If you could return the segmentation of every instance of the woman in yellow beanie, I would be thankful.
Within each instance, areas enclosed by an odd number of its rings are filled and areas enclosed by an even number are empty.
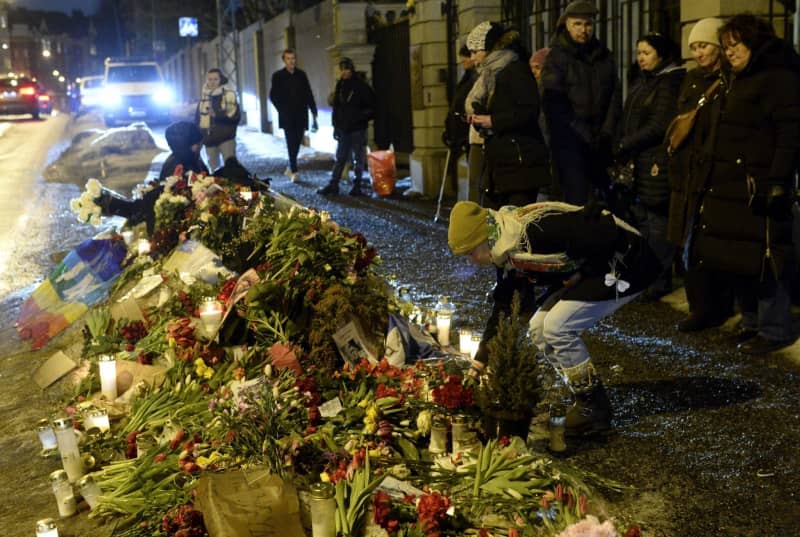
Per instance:
[[[528,288],[531,284],[548,286],[545,298],[531,318],[530,329],[534,343],[549,361],[554,364],[574,395],[574,402],[567,414],[567,432],[577,434],[605,429],[610,426],[611,408],[603,386],[598,379],[581,335],[595,324],[635,298],[653,282],[662,269],[658,259],[637,230],[596,205],[581,207],[558,202],[543,202],[520,207],[506,206],[497,211],[483,208],[472,202],[464,201],[455,204],[450,216],[448,243],[453,254],[467,256],[476,265],[497,267],[498,279],[494,292],[494,306],[476,359],[486,362],[485,342],[494,335],[499,311],[508,311],[515,290]]]

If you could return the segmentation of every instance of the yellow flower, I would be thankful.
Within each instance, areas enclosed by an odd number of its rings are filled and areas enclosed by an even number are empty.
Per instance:
[[[371,419],[376,420],[380,415],[379,411],[376,405],[374,403],[369,406],[369,407],[366,412],[366,416]]]
[[[368,451],[368,455],[373,458],[377,458],[381,456],[381,452],[380,448],[376,448]]]
[[[358,403],[358,406],[362,408],[366,408],[369,404],[370,403],[369,399],[365,398]]]
[[[330,477],[327,472],[323,472],[320,474],[320,478],[321,482],[325,483],[329,483],[331,481]]]

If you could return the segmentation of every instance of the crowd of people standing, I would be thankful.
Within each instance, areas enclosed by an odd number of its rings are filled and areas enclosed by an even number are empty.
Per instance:
[[[676,328],[687,333],[719,326],[739,311],[742,319],[730,340],[745,354],[764,355],[794,343],[791,314],[791,286],[798,273],[792,234],[800,139],[800,58],[791,46],[777,37],[769,23],[751,14],[699,20],[692,28],[687,43],[697,67],[686,71],[678,44],[654,32],[639,37],[624,103],[613,54],[594,36],[595,3],[577,0],[565,7],[549,47],[529,56],[519,44],[517,33],[488,20],[474,27],[465,41],[480,73],[460,112],[466,114],[470,140],[481,144],[481,173],[469,178],[478,182],[478,199],[457,202],[452,212],[447,236],[452,253],[497,270],[494,307],[486,327],[484,342],[494,333],[499,311],[509,311],[512,296],[518,292],[531,319],[531,334],[542,355],[554,365],[574,396],[567,414],[567,429],[603,429],[610,424],[610,405],[580,336],[584,331],[631,300],[654,301],[672,291],[676,272],[684,278],[690,313]],[[486,362],[486,348],[482,344],[477,363]]]

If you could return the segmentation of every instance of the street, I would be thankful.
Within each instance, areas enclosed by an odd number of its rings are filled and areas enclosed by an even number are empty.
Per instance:
[[[630,491],[608,499],[601,509],[623,525],[639,524],[647,537],[784,536],[800,534],[800,399],[797,394],[799,344],[772,355],[752,358],[737,352],[729,339],[734,322],[697,334],[678,334],[674,327],[685,304],[679,291],[654,304],[631,304],[587,334],[586,340],[615,409],[613,434],[570,445],[567,462],[630,486]],[[4,166],[0,190],[0,307],[2,313],[0,390],[4,394],[0,408],[0,473],[8,499],[0,514],[1,535],[12,537],[32,536],[35,520],[58,515],[47,475],[61,466],[58,458],[40,459],[35,422],[57,409],[65,388],[62,382],[41,392],[31,379],[32,372],[58,349],[80,346],[79,327],[74,327],[35,353],[17,337],[13,325],[19,305],[54,265],[54,255],[68,250],[97,230],[76,222],[68,201],[83,189],[83,183],[47,183],[40,177],[43,167],[54,159],[76,132],[75,124],[68,115],[57,115],[40,122],[14,121],[0,134],[0,165]],[[457,324],[479,328],[490,307],[485,297],[493,284],[494,272],[477,269],[451,255],[446,244],[446,217],[453,200],[446,203],[439,222],[434,223],[436,200],[406,198],[397,193],[387,198],[320,197],[314,192],[328,180],[331,161],[317,157],[300,159],[300,181],[293,183],[281,173],[286,165],[282,140],[253,131],[240,132],[237,152],[242,163],[261,178],[271,177],[273,189],[296,199],[300,204],[328,211],[336,222],[361,233],[378,249],[386,276],[396,274],[400,283],[411,287],[414,302],[431,308],[440,294],[450,295],[457,308]],[[109,535],[83,513],[59,523],[62,537]],[[534,448],[546,451],[541,421],[533,438]]]

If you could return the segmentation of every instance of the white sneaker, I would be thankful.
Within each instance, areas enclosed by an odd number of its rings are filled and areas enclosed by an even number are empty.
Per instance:
[[[299,173],[297,172],[291,172],[289,176],[291,182],[296,183],[299,179]]]
[[[288,167],[284,170],[283,174],[288,177],[291,177],[292,173],[293,173],[289,167]]]

